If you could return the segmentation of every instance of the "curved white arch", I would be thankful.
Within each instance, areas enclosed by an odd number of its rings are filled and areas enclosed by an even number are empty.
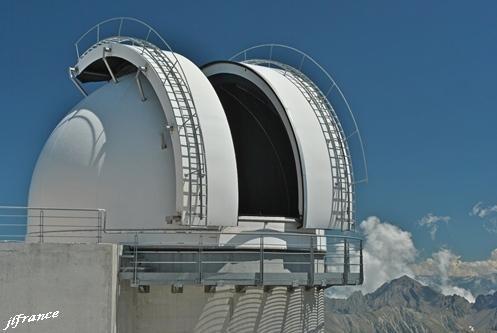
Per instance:
[[[105,40],[98,43],[88,50],[79,60],[75,67],[77,74],[83,72],[89,66],[95,62],[102,59],[103,55],[124,59],[142,71],[143,76],[149,81],[159,100],[165,115],[167,122],[171,129],[170,134],[175,158],[176,190],[176,205],[178,214],[182,216],[183,223],[195,226],[233,226],[237,224],[238,206],[238,187],[236,165],[233,144],[227,120],[220,102],[213,88],[201,70],[185,57],[168,51],[161,51],[165,56],[170,55],[179,62],[179,74],[188,85],[193,99],[201,133],[201,141],[205,150],[202,157],[208,171],[204,170],[206,181],[208,185],[206,199],[207,216],[198,216],[190,224],[185,219],[185,184],[183,171],[185,162],[185,154],[184,143],[179,135],[178,124],[171,101],[174,97],[165,89],[167,69],[149,56],[142,46],[129,45],[109,40]]]
[[[290,138],[294,135],[296,145],[293,149],[298,170],[301,170],[302,180],[302,187],[298,190],[302,192],[303,208],[303,223],[305,228],[327,229],[335,227],[330,224],[332,212],[331,206],[332,198],[332,188],[328,185],[332,182],[330,161],[329,161],[326,142],[314,113],[306,99],[294,84],[276,70],[262,66],[243,64],[231,62],[216,62],[204,67],[203,70],[207,77],[221,73],[238,75],[250,81],[260,88],[278,109],[278,104],[281,103],[285,117],[281,117],[284,123],[288,118],[287,131],[291,129],[292,133],[288,133]]]

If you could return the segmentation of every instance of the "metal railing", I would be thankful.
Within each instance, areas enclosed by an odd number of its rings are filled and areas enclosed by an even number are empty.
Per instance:
[[[336,133],[344,147],[336,147],[338,151],[342,150],[343,154],[336,162],[340,163],[345,162],[341,170],[341,174],[333,178],[340,181],[339,177],[346,185],[340,194],[335,190],[335,196],[334,213],[339,216],[345,216],[339,222],[344,224],[343,230],[355,230],[354,212],[355,200],[354,185],[368,181],[368,173],[367,164],[363,141],[356,120],[349,103],[336,81],[318,62],[304,52],[290,46],[279,44],[262,44],[245,49],[232,56],[230,60],[244,63],[261,65],[280,70],[282,74],[286,76],[299,88],[313,108],[324,132],[330,149],[333,144],[333,126],[337,125]],[[362,172],[357,172],[357,162],[352,168],[352,159],[349,150],[354,138],[362,155]],[[350,123],[348,128],[344,128],[344,119]],[[338,112],[343,120],[339,122]],[[358,175],[362,174],[361,178],[353,177]]]
[[[46,208],[15,206],[0,206],[0,241],[22,241],[41,242],[56,240],[62,238],[77,238],[90,241],[100,242],[105,229],[106,219],[106,211],[102,209],[82,209],[60,208]]]
[[[120,278],[131,282],[132,286],[156,284],[192,284],[215,285],[229,284],[244,285],[313,286],[328,287],[334,285],[361,285],[363,280],[362,251],[362,239],[350,236],[298,234],[267,232],[251,232],[241,234],[214,232],[210,235],[224,236],[235,236],[252,237],[253,242],[220,242],[213,244],[204,241],[209,235],[199,234],[196,242],[177,244],[176,240],[168,243],[141,242],[139,237],[144,233],[135,233],[135,241],[122,243],[123,251],[121,262]]]
[[[339,224],[342,231],[347,230],[351,230],[355,222],[355,210],[354,181],[352,163],[350,153],[345,134],[336,113],[331,105],[319,88],[304,74],[298,70],[290,66],[274,60],[258,59],[245,60],[244,63],[253,64],[261,66],[270,66],[278,71],[296,86],[306,99],[313,110],[319,123],[326,141],[329,158],[331,167],[333,196],[332,204],[332,218],[336,221],[331,221],[333,225]]]
[[[98,243],[103,242],[120,244],[123,250],[121,257],[120,277],[131,281],[134,286],[158,283],[172,283],[212,285],[216,284],[312,286],[350,285],[361,284],[363,279],[362,250],[362,238],[345,234],[339,235],[332,235],[291,232],[277,232],[270,230],[239,232],[194,228],[181,229],[107,228],[106,210],[100,209],[78,209],[42,208],[11,206],[0,206],[0,236],[4,241],[66,243]]]

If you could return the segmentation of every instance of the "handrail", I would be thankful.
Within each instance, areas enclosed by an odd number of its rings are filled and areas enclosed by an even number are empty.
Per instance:
[[[274,48],[278,48],[294,52],[301,56],[300,62],[298,70],[300,71],[305,61],[309,61],[319,69],[331,83],[325,94],[325,98],[334,88],[338,91],[340,97],[344,103],[355,128],[353,132],[350,136],[357,135],[361,150],[364,168],[364,177],[356,182],[356,184],[368,182],[368,172],[366,156],[362,137],[355,117],[348,101],[339,86],[329,72],[323,67],[313,58],[304,52],[296,48],[282,44],[270,43],[266,44],[261,44],[250,47],[237,53],[230,58],[232,62],[237,60],[243,62],[252,59],[247,57],[249,52],[260,49],[269,49],[269,61],[273,61],[273,52]]]
[[[114,242],[122,246],[123,252],[121,257],[120,278],[132,280],[132,287],[148,283],[146,279],[153,278],[154,274],[164,274],[160,279],[161,283],[179,282],[184,283],[209,284],[219,281],[250,285],[300,285],[322,287],[339,284],[346,285],[363,283],[362,252],[362,238],[355,234],[323,234],[296,232],[279,232],[272,230],[265,230],[238,232],[204,228],[108,228],[105,209],[40,208],[16,206],[0,206],[0,238],[10,238],[5,240],[11,242],[23,242],[27,239],[40,242],[82,242],[87,243]],[[252,269],[250,265],[244,271],[245,277],[241,278],[235,268],[229,266],[245,262],[257,264]],[[17,233],[4,234],[2,228],[26,228],[26,234]],[[71,223],[76,218],[82,219],[81,223]],[[187,257],[178,257],[178,250]],[[16,222],[24,217],[26,223]],[[177,235],[192,236],[181,239]],[[54,218],[63,220],[54,224]],[[70,222],[64,221],[64,217],[72,220]],[[18,210],[24,210],[26,214],[21,214]],[[94,227],[88,221],[95,221]],[[224,266],[228,271],[219,270]],[[155,239],[149,235],[160,236]],[[268,265],[273,269],[265,269]],[[6,217],[7,223],[3,222]]]
[[[281,70],[283,76],[287,77],[302,93],[307,100],[317,117],[323,132],[324,136],[327,141],[327,149],[331,167],[333,196],[332,207],[332,218],[334,214],[341,223],[341,230],[345,231],[344,224],[347,224],[347,230],[351,230],[355,222],[354,210],[355,202],[354,177],[350,151],[344,131],[334,109],[319,88],[305,74],[293,67],[278,61],[263,59],[253,59],[244,61],[244,63],[259,65],[272,65]],[[338,206],[338,210],[334,209]]]
[[[184,138],[189,148],[187,149],[188,159],[187,166],[183,165],[183,157],[181,161],[183,170],[182,179],[188,186],[188,193],[182,195],[186,196],[187,208],[182,207],[185,212],[188,224],[192,225],[196,215],[207,224],[208,215],[207,210],[207,165],[205,159],[205,150],[201,127],[198,119],[196,105],[187,78],[178,58],[169,45],[154,28],[139,20],[128,17],[118,17],[103,21],[92,27],[77,40],[75,45],[79,62],[89,52],[104,43],[113,43],[124,44],[129,43],[140,48],[142,55],[146,55],[153,61],[152,68],[160,77],[158,70],[164,75],[163,84],[167,94],[173,93],[175,99],[170,99],[179,135],[179,152],[183,155],[181,138]],[[123,25],[127,22],[135,22],[145,27],[148,31],[144,39],[123,35]],[[96,31],[96,42],[87,49],[84,53],[80,54],[79,43],[93,31]],[[117,34],[106,37],[101,34],[101,27],[112,22],[119,22],[119,30]],[[157,46],[149,41],[151,32],[161,41],[163,45]],[[182,196],[181,203],[185,207],[185,201]],[[197,193],[193,194],[194,185]],[[183,106],[179,100],[185,101]],[[178,92],[173,86],[178,86]],[[201,211],[197,213],[198,206]],[[191,165],[196,164],[196,169]],[[196,201],[193,207],[193,200]],[[84,70],[79,67],[79,71]],[[168,91],[167,86],[171,87]],[[75,80],[72,75],[71,79]],[[168,51],[167,55],[164,51]]]
[[[20,206],[10,206],[0,205],[0,210],[16,210],[37,211],[47,211],[74,212],[72,213],[85,212],[96,213],[96,216],[85,216],[63,215],[59,216],[43,215],[44,219],[50,218],[65,219],[91,219],[101,221],[100,225],[96,224],[94,228],[89,228],[77,230],[68,230],[63,228],[68,228],[85,227],[86,225],[76,225],[48,223],[42,223],[45,229],[50,227],[50,230],[44,230],[44,233],[63,232],[92,231],[100,231],[105,234],[127,234],[131,235],[140,234],[175,234],[213,236],[219,235],[226,236],[235,235],[272,237],[273,236],[320,238],[333,238],[357,240],[362,240],[362,237],[348,234],[337,234],[321,235],[313,233],[291,232],[259,231],[245,231],[241,232],[227,231],[202,227],[168,228],[109,228],[107,224],[107,213],[105,209],[89,209],[57,208],[53,207],[47,208]],[[40,215],[32,215],[28,214],[0,214],[0,218],[32,218],[30,219],[40,218]],[[26,223],[0,223],[0,228],[8,226],[29,227],[30,225]],[[52,229],[55,227],[65,227],[60,229]],[[34,222],[32,226],[37,226]]]
[[[109,23],[119,21],[120,24],[117,36],[118,37],[121,37],[122,28],[126,21],[138,23],[148,29],[147,35],[145,38],[146,42],[150,38],[150,34],[153,32],[156,37],[163,43],[167,50],[172,50],[168,43],[165,40],[155,29],[146,23],[138,19],[131,17],[121,17],[116,17],[107,19],[100,22],[96,24],[79,37],[74,44],[76,48],[78,60],[84,55],[84,53],[80,55],[79,50],[79,43],[87,36],[93,31],[96,30],[96,43],[97,43],[106,38],[100,34],[101,29],[100,27]],[[116,37],[116,35],[112,36],[112,37]]]

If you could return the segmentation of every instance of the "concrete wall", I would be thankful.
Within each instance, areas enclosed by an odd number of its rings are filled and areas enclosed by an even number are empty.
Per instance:
[[[171,286],[150,286],[150,293],[139,293],[136,288],[131,288],[126,280],[120,283],[120,290],[118,308],[118,333],[125,333],[139,332],[144,333],[160,332],[181,333],[191,332],[206,333],[228,332],[237,333],[273,333],[277,332],[294,333],[310,332],[315,333],[324,331],[324,306],[323,291],[315,289],[306,290],[299,288],[292,292],[288,292],[286,287],[276,287],[270,291],[265,292],[262,288],[250,287],[244,292],[236,292],[232,286],[220,287],[213,293],[205,293],[203,286],[184,286],[182,293],[171,293]]]
[[[20,314],[31,315],[59,311],[57,318],[21,323],[15,328],[8,329],[4,332],[14,332],[87,333],[115,333],[116,294],[118,259],[117,245],[107,244],[37,244],[5,243],[0,245],[0,330],[5,328],[10,317]]]
[[[20,322],[15,328],[10,327],[4,332],[97,333],[154,333],[158,332],[179,333],[196,332],[200,333],[229,332],[238,333],[259,332],[311,333],[323,332],[324,318],[323,290],[298,288],[290,292],[283,286],[264,291],[261,287],[249,287],[243,291],[235,291],[233,286],[217,287],[214,292],[205,292],[204,286],[183,286],[183,293],[173,293],[170,286],[150,286],[149,293],[140,293],[138,289],[130,287],[129,281],[118,281],[118,246],[109,244],[70,244],[2,243],[0,247],[0,331],[6,327],[10,318],[18,314],[26,316],[58,312],[58,317],[29,322],[27,317],[24,323]]]

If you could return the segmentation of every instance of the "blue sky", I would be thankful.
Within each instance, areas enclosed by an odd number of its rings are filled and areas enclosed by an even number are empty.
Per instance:
[[[358,220],[375,215],[411,232],[422,257],[446,246],[467,260],[486,258],[497,245],[497,234],[487,231],[492,214],[481,218],[468,214],[475,204],[482,201],[484,206],[497,205],[497,111],[497,1],[270,1],[118,1],[50,2],[5,0],[0,2],[0,61],[3,65],[0,86],[3,101],[0,113],[0,204],[26,204],[30,177],[37,157],[51,130],[68,110],[80,100],[80,95],[68,78],[67,67],[75,63],[74,41],[92,25],[106,18],[118,16],[135,16],[154,26],[177,51],[187,56],[200,65],[213,60],[225,59],[240,50],[256,44],[274,42],[291,45],[309,53],[334,75],[349,99],[363,134],[369,166],[369,184],[358,187]],[[417,222],[428,213],[451,217],[447,223],[441,223],[433,241],[428,230]]]

